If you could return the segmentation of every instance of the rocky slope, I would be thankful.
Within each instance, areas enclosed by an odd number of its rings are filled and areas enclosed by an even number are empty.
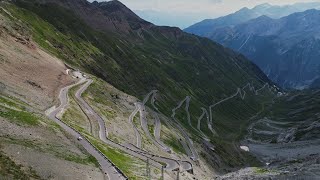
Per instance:
[[[18,22],[12,21],[6,16],[8,12],[4,13],[5,10],[1,7],[0,24],[0,76],[1,74],[0,84],[0,179],[64,179],[72,176],[79,179],[102,179],[103,176],[95,159],[90,156],[87,152],[75,144],[75,140],[71,138],[55,124],[45,117],[44,112],[48,107],[56,103],[56,97],[61,87],[73,82],[72,78],[66,75],[66,68],[60,60],[39,48],[37,44],[30,39],[25,30]]]
[[[244,144],[248,145],[251,151],[263,160],[268,165],[265,172],[274,172],[275,174],[269,176],[275,179],[288,178],[317,179],[319,176],[320,161],[319,146],[319,126],[320,128],[318,108],[319,96],[319,91],[315,90],[311,91],[309,90],[304,92],[294,92],[275,100],[273,105],[267,107],[265,112],[256,117],[256,121],[254,121],[249,128],[249,133]]]

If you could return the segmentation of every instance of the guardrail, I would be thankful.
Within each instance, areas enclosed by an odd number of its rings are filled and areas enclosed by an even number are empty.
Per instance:
[[[142,155],[145,154],[147,154],[151,156],[160,158],[169,160],[174,161],[178,164],[180,165],[179,161],[179,160],[174,159],[170,158],[157,155],[152,154],[146,151],[141,150],[140,152],[132,149],[123,145],[119,143],[117,143],[113,141],[107,137],[106,137],[109,141],[120,146],[136,153],[146,157],[146,155]],[[185,162],[189,164],[190,164],[191,168],[192,169],[188,169],[185,171],[188,171],[193,170],[193,166],[192,163],[191,163],[187,161],[180,161],[181,162]],[[136,146],[132,144],[130,144],[138,149],[141,149]],[[149,157],[146,158],[148,158],[154,160],[156,163],[157,161]],[[97,115],[102,119],[103,119],[98,113]],[[175,170],[174,170],[172,171],[177,171]],[[83,110],[82,111],[85,113]]]
[[[161,164],[159,161],[153,159],[151,158],[154,157],[156,157],[169,160],[174,161],[180,166],[180,165],[179,160],[169,158],[165,157],[162,157],[158,155],[154,155],[147,152],[145,153],[134,150],[119,143],[117,143],[113,141],[107,137],[106,138],[107,140],[121,147],[131,151],[140,155],[148,159],[150,159]],[[88,142],[101,154],[112,164],[113,164],[115,168],[116,168],[118,172],[122,174],[127,178],[121,170],[115,166],[113,162],[111,160],[107,159],[107,157],[99,150],[92,144],[91,143],[88,139],[84,137],[86,140]],[[83,108],[80,104],[82,104],[80,101],[79,103],[76,99],[77,104],[79,105],[82,112],[89,118],[87,114]],[[193,170],[193,164],[187,161],[180,161],[181,162],[185,162],[190,164],[191,169],[186,169],[187,173],[188,172],[191,170]],[[74,130],[79,134],[81,135],[81,133],[80,133],[72,127],[67,124],[65,124],[69,127]],[[94,112],[98,116],[102,119],[103,119],[98,113]],[[88,104],[88,106],[90,106],[89,103],[88,103],[83,99],[84,102]],[[149,156],[152,156],[152,157],[149,157],[145,154],[149,154]],[[105,133],[107,133],[106,129],[104,129]],[[151,164],[153,166],[157,168],[155,165]],[[62,122],[61,120],[57,118],[58,120]],[[93,111],[95,110],[91,107]]]
[[[84,140],[88,142],[99,154],[103,156],[105,160],[106,160],[116,169],[118,173],[122,175],[124,178],[128,180],[129,179],[115,164],[109,159],[94,145],[84,136],[77,130],[71,126],[65,123],[57,117],[55,116],[56,119],[59,120],[59,121],[67,126],[80,135],[84,138]]]
[[[181,164],[178,162],[182,162],[187,163],[190,165],[191,169],[186,169],[186,171],[189,171],[193,169],[193,167],[192,163],[191,163],[188,161],[183,160],[179,160],[171,158],[165,157],[159,155],[155,155],[143,150],[139,150],[141,151],[141,154],[148,154],[150,156],[156,157],[169,160],[174,161],[178,164]],[[132,144],[131,145],[137,148],[138,149],[139,149],[138,147]]]

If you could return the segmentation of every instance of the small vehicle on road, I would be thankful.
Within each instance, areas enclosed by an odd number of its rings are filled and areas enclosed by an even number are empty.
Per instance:
[[[83,140],[83,138],[79,136],[77,139],[79,141]]]

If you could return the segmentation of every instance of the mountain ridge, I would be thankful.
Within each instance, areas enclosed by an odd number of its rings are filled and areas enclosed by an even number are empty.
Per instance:
[[[77,70],[81,71],[67,77],[81,77],[83,72],[89,80],[80,88],[88,90],[83,94],[88,106],[93,107],[87,109],[77,102],[76,87],[70,89],[68,94],[63,88],[62,95],[69,100],[68,107],[64,114],[59,117],[65,124],[75,129],[98,148],[105,156],[116,162],[117,166],[130,177],[141,176],[143,169],[131,170],[140,166],[147,157],[158,160],[155,164],[164,163],[163,159],[170,158],[175,167],[180,164],[170,156],[176,155],[183,160],[189,161],[186,169],[192,173],[184,172],[186,177],[202,179],[216,172],[222,173],[240,168],[247,165],[260,164],[255,158],[239,149],[238,142],[245,132],[250,118],[261,110],[264,103],[268,102],[280,91],[257,66],[252,63],[243,56],[208,39],[185,33],[181,29],[163,26],[156,26],[141,19],[125,6],[118,2],[98,3],[91,3],[81,0],[55,0],[35,1],[17,0],[12,3],[2,3],[1,16],[12,24],[13,28],[5,26],[1,29],[9,34],[11,29],[18,32],[13,38],[21,39],[34,44],[35,50],[42,49],[64,62],[71,69],[60,69],[67,74]],[[127,144],[134,143],[141,147],[130,147],[139,151],[148,151],[149,155],[140,156],[121,145],[117,145],[121,151],[113,147],[114,143],[106,144],[100,141],[107,138],[99,136],[99,131],[107,128],[110,139],[115,142]],[[159,127],[164,130],[154,138],[160,138],[164,144],[174,150],[173,155],[160,149],[150,141],[150,134]],[[159,92],[152,95],[151,104],[140,103],[152,92]],[[167,122],[162,125],[155,124],[157,119],[152,118],[154,114],[159,115],[160,123]],[[35,87],[43,87],[43,83],[38,81],[32,83]],[[98,119],[86,112],[95,111],[95,116],[102,116]],[[173,178],[174,174],[169,167],[167,173]],[[221,102],[218,107],[214,109],[215,102]],[[161,154],[164,158],[157,159],[156,154]],[[136,115],[139,111],[141,124]],[[102,121],[106,121],[105,128],[101,125]],[[203,114],[204,108],[207,112],[207,117]],[[64,97],[61,102],[67,101]],[[202,122],[200,117],[203,113]]]
[[[210,37],[210,34],[218,28],[222,28],[228,26],[234,26],[256,18],[260,16],[265,15],[275,19],[283,17],[296,12],[302,12],[308,9],[320,9],[320,3],[316,2],[311,3],[297,3],[293,5],[279,6],[275,6],[268,4],[263,4],[255,6],[251,9],[247,8],[243,8],[236,12],[225,16],[214,19],[208,19],[190,26],[184,30],[184,31],[202,36],[206,37]]]
[[[5,171],[4,177],[28,177],[39,179],[74,177],[80,179],[101,179],[108,178],[151,179],[159,179],[163,173],[165,179],[174,179],[178,177],[186,180],[215,178],[220,179],[235,179],[280,178],[298,174],[316,177],[319,169],[315,162],[319,160],[317,137],[319,124],[317,111],[319,104],[318,91],[311,94],[303,94],[299,92],[284,92],[268,79],[261,69],[247,59],[243,55],[210,40],[183,32],[180,28],[159,27],[142,20],[119,2],[101,3],[91,3],[81,0],[55,0],[39,1],[17,0],[0,2],[0,63],[4,65],[0,67],[0,125],[1,132],[0,161],[0,177]],[[245,49],[251,38],[246,37],[244,42],[240,41],[241,49]],[[292,147],[293,143],[303,145],[304,148]],[[260,37],[255,39],[264,42],[269,39]],[[231,171],[235,173],[221,175]],[[265,167],[266,163],[273,164]]]
[[[260,17],[238,25],[232,28],[222,28],[213,33],[210,38],[217,41],[242,53],[243,53],[254,62],[268,74],[270,78],[283,87],[292,88],[304,88],[311,84],[313,79],[318,76],[316,68],[318,65],[316,58],[317,52],[316,48],[318,43],[319,36],[320,24],[317,20],[320,16],[320,11],[318,10],[313,9],[302,12],[295,13],[279,19],[264,18]],[[268,49],[268,54],[263,53],[264,49]],[[225,31],[231,32],[226,34]]]

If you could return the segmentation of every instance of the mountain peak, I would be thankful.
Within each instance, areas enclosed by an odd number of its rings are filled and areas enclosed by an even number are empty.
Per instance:
[[[92,18],[89,23],[94,24],[92,25],[96,27],[100,30],[109,30],[119,33],[117,32],[127,33],[131,30],[135,30],[138,29],[152,25],[152,24],[142,19],[121,2],[117,0],[113,0],[111,1],[107,1],[101,2],[95,1],[91,3],[91,6],[96,8],[94,12],[92,8],[91,9],[89,13],[93,13],[90,18]],[[83,19],[88,20],[88,16]],[[83,9],[86,10],[88,9]]]
[[[111,1],[105,2],[101,2],[97,4],[95,4],[95,6],[102,10],[102,11],[105,16],[110,18],[119,22],[122,22],[119,24],[120,23],[116,23],[122,27],[118,27],[115,29],[126,29],[127,32],[129,29],[134,30],[138,29],[152,25],[152,24],[142,19],[126,6],[119,1],[117,0],[113,0]],[[123,27],[122,23],[125,23],[129,26]]]
[[[270,18],[270,17],[266,15],[261,15],[263,16],[260,16],[257,18],[253,20],[260,21],[272,20],[272,18]]]
[[[42,3],[46,4],[57,4],[65,8],[73,11],[77,15],[86,23],[88,24],[96,30],[103,31],[110,31],[116,33],[130,33],[131,30],[135,30],[148,27],[152,25],[152,24],[142,19],[127,7],[119,1],[117,0],[108,1],[100,2],[97,1],[89,2],[86,0],[41,0]],[[18,0],[22,2],[33,3],[35,3],[32,1]]]
[[[126,6],[119,1],[117,0],[113,0],[111,1],[107,1],[99,2],[95,1],[92,3],[96,3],[94,4],[98,3],[100,7],[101,6],[113,6],[117,8],[127,8]]]
[[[123,4],[120,1],[116,0],[111,0],[113,1],[109,1],[99,2],[95,1],[91,4],[102,9],[106,12],[111,13],[119,12],[123,13],[127,16],[135,17],[141,19],[138,16]]]
[[[286,19],[287,17],[292,18],[300,18],[298,17],[303,18],[308,17],[310,21],[311,16],[312,17],[319,17],[320,15],[320,10],[314,9],[309,9],[303,12],[297,12],[290,15],[286,17],[284,17],[281,19]]]
[[[242,8],[235,13],[240,12],[246,12],[250,10],[248,7],[244,7]]]
[[[264,9],[272,7],[272,5],[268,3],[265,3],[258,5],[253,8],[254,9]]]

